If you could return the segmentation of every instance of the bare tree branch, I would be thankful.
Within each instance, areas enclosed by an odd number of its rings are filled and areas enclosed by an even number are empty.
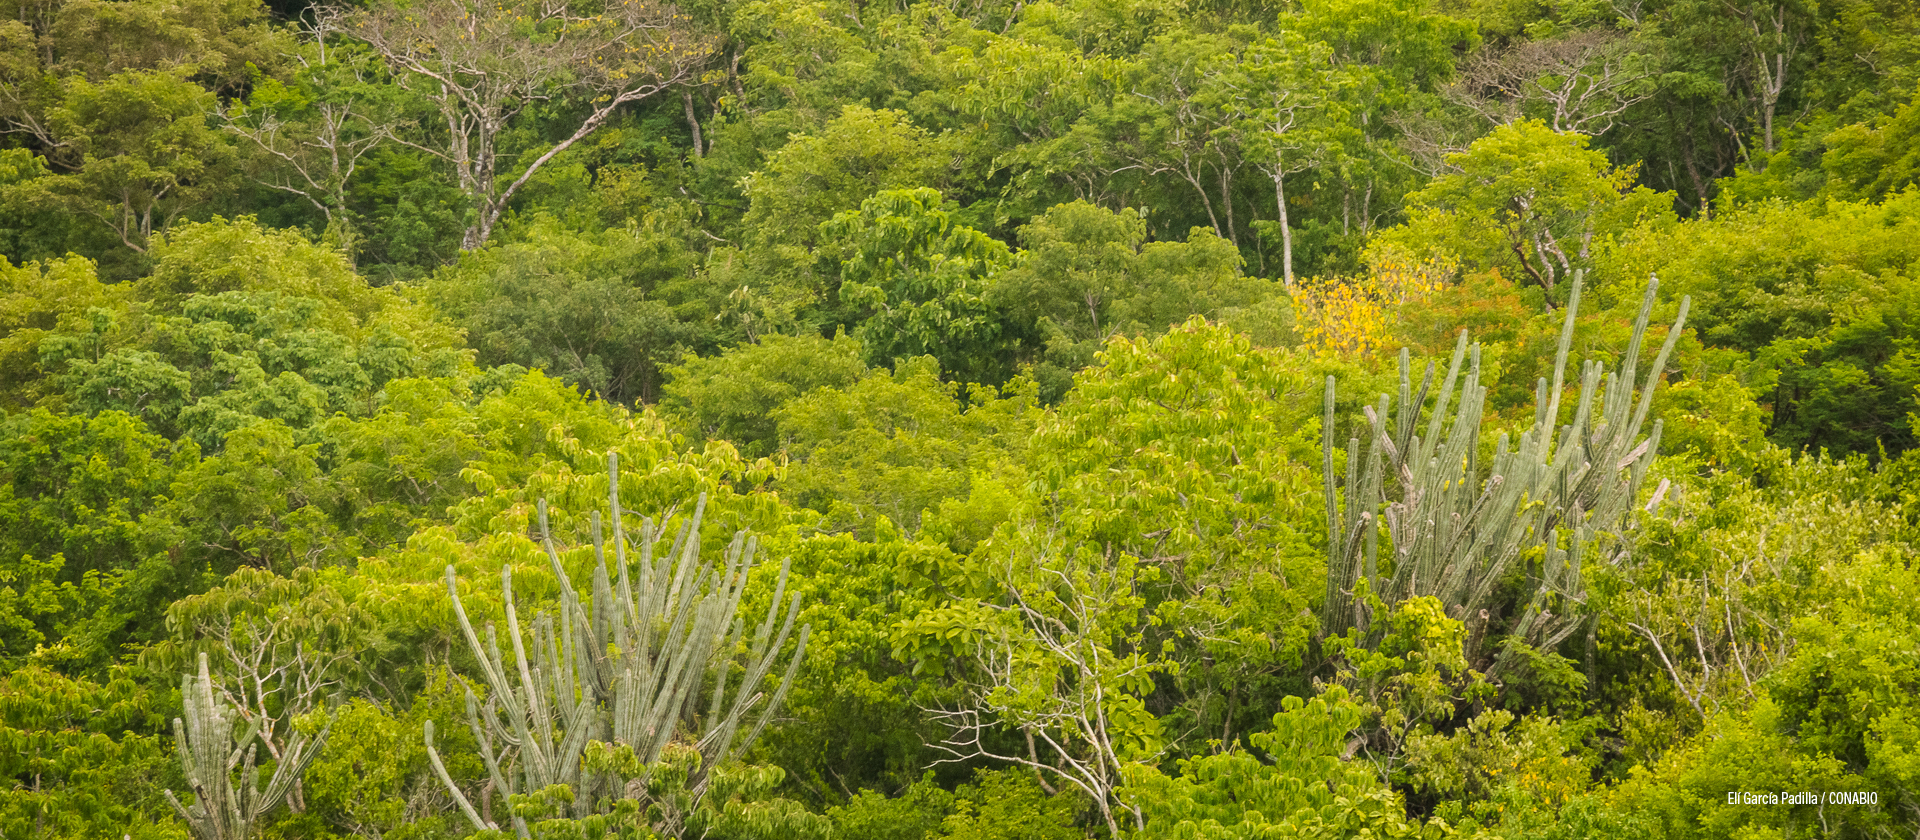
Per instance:
[[[1450,99],[1474,111],[1496,126],[1538,116],[1556,131],[1598,135],[1613,127],[1626,109],[1652,95],[1652,68],[1634,49],[1629,35],[1597,28],[1554,38],[1525,42],[1503,51],[1482,51],[1464,62],[1459,80],[1445,90]]]
[[[402,83],[433,104],[445,125],[445,134],[434,141],[409,143],[449,162],[475,213],[461,245],[469,251],[484,244],[513,197],[543,166],[606,123],[623,106],[693,80],[712,54],[712,42],[693,33],[688,18],[669,5],[649,0],[602,0],[584,5],[553,0],[523,0],[502,4],[468,0],[403,6],[388,2],[364,10],[340,5],[322,7],[318,13],[324,25],[345,31],[366,42],[399,76]],[[500,148],[511,121],[535,103],[562,103],[575,113],[561,140],[530,158]]]

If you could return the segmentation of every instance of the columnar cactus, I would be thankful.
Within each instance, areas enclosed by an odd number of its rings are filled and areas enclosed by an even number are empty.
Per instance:
[[[265,790],[260,789],[256,763],[258,720],[247,721],[243,732],[241,714],[214,690],[206,653],[198,657],[198,674],[182,677],[184,718],[173,719],[176,751],[196,802],[190,806],[183,805],[171,790],[163,791],[166,798],[197,840],[244,840],[253,836],[261,818],[278,806],[324,745],[331,723],[311,740],[296,732],[272,774]],[[239,769],[237,785],[233,774]]]
[[[1515,442],[1501,434],[1489,465],[1481,465],[1481,422],[1486,389],[1480,382],[1480,349],[1462,332],[1422,433],[1420,421],[1435,371],[1430,363],[1417,391],[1412,386],[1408,352],[1401,351],[1399,401],[1387,395],[1364,409],[1369,430],[1355,433],[1347,446],[1344,510],[1339,504],[1334,472],[1334,381],[1327,380],[1323,433],[1329,568],[1321,630],[1329,636],[1357,628],[1365,637],[1373,619],[1362,588],[1388,604],[1432,595],[1468,627],[1468,661],[1485,662],[1491,627],[1496,625],[1509,639],[1541,649],[1557,646],[1584,622],[1583,563],[1624,563],[1630,543],[1624,539],[1635,494],[1654,458],[1661,432],[1658,420],[1641,436],[1662,370],[1681,332],[1689,302],[1685,300],[1642,386],[1635,388],[1640,351],[1654,303],[1657,279],[1649,283],[1620,372],[1609,375],[1597,360],[1582,364],[1579,397],[1570,424],[1558,427],[1564,379],[1583,279],[1576,274],[1550,380],[1538,380],[1534,422]],[[1520,562],[1528,563],[1528,594],[1514,616],[1497,616],[1496,588]],[[1491,661],[1490,675],[1513,661],[1510,648]],[[1382,562],[1379,528],[1384,519],[1391,553]]]
[[[596,567],[584,600],[563,567],[551,537],[545,500],[537,506],[541,538],[560,587],[558,614],[538,613],[526,639],[513,600],[511,567],[502,567],[502,586],[513,661],[504,659],[494,626],[486,626],[484,644],[461,606],[452,565],[446,580],[460,628],[479,661],[488,693],[485,701],[467,693],[467,717],[494,791],[509,797],[567,785],[575,818],[605,812],[614,800],[642,798],[647,780],[594,770],[586,759],[590,741],[628,748],[640,764],[655,765],[675,740],[691,740],[700,758],[685,786],[696,800],[705,791],[709,771],[748,748],[776,712],[804,656],[809,628],[803,625],[771,695],[761,688],[792,633],[801,603],[796,592],[780,612],[790,569],[783,561],[767,613],[748,641],[743,674],[736,682],[731,671],[745,629],[738,611],[758,549],[755,538],[736,533],[716,568],[701,558],[700,527],[706,501],[703,495],[668,546],[666,529],[643,518],[637,542],[638,561],[631,563],[619,492],[617,455],[608,455],[612,564],[597,511],[592,520]],[[434,746],[434,725],[428,721],[425,734],[431,762],[460,809],[477,829],[498,828],[475,808],[449,776]],[[517,836],[530,836],[524,818],[510,817]]]

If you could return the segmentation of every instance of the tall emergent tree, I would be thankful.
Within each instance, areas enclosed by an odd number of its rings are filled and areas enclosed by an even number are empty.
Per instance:
[[[644,803],[649,829],[676,838],[708,789],[714,768],[748,748],[776,712],[804,656],[810,627],[801,626],[783,675],[770,696],[760,688],[793,632],[801,601],[796,592],[779,620],[790,567],[783,562],[765,617],[747,639],[739,612],[758,545],[744,533],[735,534],[719,568],[701,559],[700,531],[705,495],[664,552],[667,528],[643,519],[632,570],[619,496],[618,455],[609,454],[612,564],[596,510],[592,518],[596,566],[585,602],[567,574],[550,535],[545,501],[538,508],[542,540],[560,588],[559,615],[537,614],[526,640],[515,609],[510,564],[501,569],[506,625],[514,659],[504,660],[494,626],[487,625],[484,645],[461,605],[453,566],[446,577],[461,630],[482,668],[488,695],[484,702],[467,693],[467,720],[489,774],[489,790],[509,797],[546,795],[563,786],[573,819],[638,816]],[[431,764],[475,829],[497,829],[485,794],[478,810],[451,777],[434,746],[434,724],[428,720],[424,731]],[[512,808],[511,825],[520,838],[532,836],[523,808]],[[669,776],[679,782],[677,791],[660,790]],[[743,639],[749,644],[743,662],[734,655]],[[737,661],[745,670],[736,682],[733,670]]]
[[[1332,72],[1330,48],[1287,35],[1250,44],[1231,60],[1221,62],[1203,88],[1202,101],[1210,101],[1225,114],[1230,126],[1214,132],[1234,134],[1249,163],[1268,176],[1273,185],[1277,227],[1282,242],[1282,278],[1289,289],[1295,287],[1293,233],[1284,183],[1287,176],[1311,170],[1338,156],[1338,148],[1350,132],[1350,122],[1338,106],[1337,91],[1343,81]]]
[[[461,245],[467,251],[483,246],[515,193],[542,167],[605,123],[619,108],[693,79],[712,51],[709,41],[693,32],[687,18],[672,6],[653,0],[509,0],[505,2],[458,0],[417,4],[380,0],[365,9],[343,4],[320,8],[323,25],[363,39],[398,76],[399,83],[431,103],[444,121],[445,134],[408,142],[450,164],[474,211]],[[543,150],[503,148],[511,122],[534,107],[557,122],[546,133],[561,138]]]

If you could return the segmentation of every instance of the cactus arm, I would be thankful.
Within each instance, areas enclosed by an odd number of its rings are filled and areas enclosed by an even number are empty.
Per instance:
[[[465,611],[457,590],[457,575],[455,565],[449,564],[446,568],[447,586],[457,622],[464,636],[480,661],[484,678],[491,690],[498,694],[506,683],[505,675],[500,671],[500,659],[496,645],[490,657],[488,647],[482,645]],[[492,634],[489,626],[490,639]]]
[[[424,733],[424,741],[431,767],[451,795],[458,809],[466,817],[476,830],[487,830],[495,827],[485,822],[464,794],[453,781],[437,751],[434,734],[434,722],[430,719],[425,722]]]

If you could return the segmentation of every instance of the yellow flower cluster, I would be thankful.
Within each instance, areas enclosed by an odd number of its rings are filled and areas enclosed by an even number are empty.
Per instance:
[[[1369,356],[1390,342],[1400,307],[1426,301],[1457,274],[1458,266],[1453,260],[1434,256],[1421,261],[1390,254],[1371,259],[1368,274],[1358,277],[1333,277],[1309,281],[1294,291],[1293,304],[1304,343],[1316,352],[1345,358]]]

